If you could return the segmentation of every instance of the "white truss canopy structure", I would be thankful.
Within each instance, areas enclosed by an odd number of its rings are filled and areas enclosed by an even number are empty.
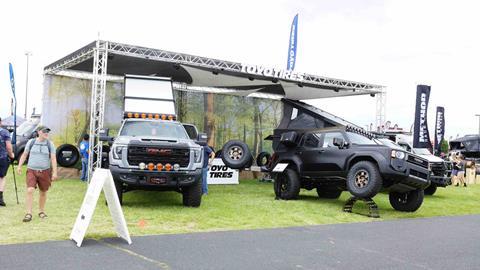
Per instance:
[[[385,87],[380,85],[331,78],[261,66],[221,60],[114,42],[97,40],[68,55],[44,68],[44,75],[59,75],[92,80],[92,91],[90,137],[90,176],[93,169],[101,167],[101,154],[102,146],[98,141],[99,133],[103,126],[106,81],[122,81],[124,74],[148,75],[172,78],[176,90],[209,92],[268,98],[283,98],[300,100],[358,95],[381,96],[377,102],[377,123],[385,120]]]

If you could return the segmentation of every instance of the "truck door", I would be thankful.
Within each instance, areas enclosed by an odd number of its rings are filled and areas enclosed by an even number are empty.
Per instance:
[[[342,176],[344,171],[344,167],[347,159],[350,155],[353,150],[349,148],[345,147],[341,149],[333,144],[334,138],[340,138],[346,141],[346,139],[342,132],[334,131],[332,132],[327,132],[322,134],[322,141],[319,150],[319,156],[318,161],[319,163],[320,175],[325,176]]]
[[[301,142],[301,146],[297,150],[296,154],[298,154],[301,159],[302,163],[302,170],[303,174],[309,176],[313,176],[317,175],[320,170],[319,165],[319,161],[320,139],[319,135],[313,133],[305,134]]]

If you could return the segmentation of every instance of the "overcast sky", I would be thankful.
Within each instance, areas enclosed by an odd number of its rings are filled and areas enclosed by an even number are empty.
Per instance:
[[[299,23],[296,71],[344,79],[380,84],[387,87],[387,119],[407,129],[413,124],[416,84],[427,84],[432,86],[428,120],[432,137],[434,127],[436,106],[444,106],[446,115],[446,132],[448,136],[478,133],[478,119],[474,115],[479,113],[479,87],[474,81],[479,77],[480,55],[480,5],[475,1],[362,1],[358,0],[304,1],[132,1],[17,1],[1,1],[0,8],[1,37],[0,64],[0,117],[9,115],[11,94],[8,73],[8,61],[14,65],[19,104],[18,114],[23,115],[25,94],[26,60],[25,52],[30,50],[29,103],[29,115],[34,105],[40,110],[43,78],[43,67],[96,39],[99,32],[102,39],[245,63],[285,68],[290,27],[294,15],[299,12]],[[375,99],[368,96],[318,100],[310,102],[321,108],[363,126],[375,121]]]

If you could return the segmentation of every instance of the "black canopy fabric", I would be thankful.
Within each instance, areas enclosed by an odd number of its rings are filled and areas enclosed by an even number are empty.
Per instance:
[[[261,65],[252,65],[162,50],[108,41],[97,41],[102,44],[108,44],[108,54],[107,75],[122,76],[129,74],[155,76],[172,78],[174,82],[184,83],[192,87],[221,88],[232,94],[243,95],[263,96],[268,95],[275,99],[284,98],[296,100],[301,100],[360,95],[374,95],[382,93],[383,86],[319,76],[272,68],[268,68]],[[93,58],[96,42],[93,42],[45,67],[44,72],[51,75],[57,74],[62,75],[62,71],[71,71],[70,76],[80,73],[91,73],[93,68]]]

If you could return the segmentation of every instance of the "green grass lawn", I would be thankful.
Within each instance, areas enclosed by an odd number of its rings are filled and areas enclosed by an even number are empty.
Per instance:
[[[182,206],[181,195],[175,192],[154,192],[134,191],[125,194],[123,208],[131,236],[225,230],[251,229],[356,222],[364,222],[405,218],[475,214],[480,214],[480,186],[439,188],[435,195],[426,198],[421,208],[416,213],[406,213],[394,211],[391,207],[386,194],[377,195],[374,200],[379,204],[381,219],[372,219],[362,215],[341,212],[342,206],[349,196],[347,192],[343,193],[340,199],[333,200],[319,199],[314,191],[302,191],[300,199],[295,201],[275,201],[271,183],[261,183],[254,180],[245,180],[238,185],[222,186],[209,186],[209,195],[203,197],[201,208],[187,208]],[[24,176],[17,177],[20,204],[16,205],[13,179],[10,173],[7,177],[6,199],[7,207],[0,207],[0,244],[31,242],[68,239],[70,233],[79,210],[87,185],[77,180],[63,180],[55,182],[49,192],[46,211],[49,216],[46,220],[40,220],[37,216],[38,210],[38,193],[35,194],[34,217],[31,223],[23,223],[25,188]],[[91,238],[115,237],[111,219],[103,198],[101,197],[86,236]],[[367,209],[358,204],[353,211],[357,213],[368,213]]]

